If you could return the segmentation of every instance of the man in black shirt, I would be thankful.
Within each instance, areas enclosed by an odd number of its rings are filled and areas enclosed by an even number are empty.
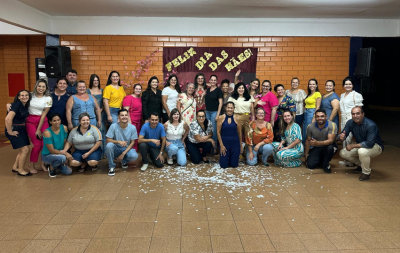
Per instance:
[[[351,110],[352,119],[347,122],[343,131],[339,136],[339,138],[343,142],[351,131],[356,141],[356,144],[350,144],[340,151],[340,156],[346,160],[358,165],[356,171],[363,171],[359,179],[360,181],[369,180],[371,171],[370,164],[371,157],[379,156],[384,148],[381,138],[380,138],[377,125],[371,120],[365,117],[362,107],[356,106]]]

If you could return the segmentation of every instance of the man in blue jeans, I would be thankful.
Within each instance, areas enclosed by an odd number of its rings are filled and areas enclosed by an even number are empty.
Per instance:
[[[148,154],[149,154],[155,166],[159,168],[163,167],[164,160],[163,153],[166,143],[166,135],[164,127],[159,121],[160,115],[156,112],[151,112],[148,122],[143,125],[139,134],[139,141],[138,139],[139,147],[139,151],[142,157],[143,164],[140,171],[146,171],[149,163]]]
[[[136,140],[138,139],[136,127],[132,124],[128,124],[128,112],[125,108],[118,111],[118,115],[119,123],[113,123],[110,127],[106,135],[107,139],[107,143],[105,152],[109,165],[109,169],[108,176],[115,176],[115,165],[114,159],[116,156],[118,162],[120,162],[123,169],[128,169],[128,162],[135,161],[138,157],[138,155],[134,149],[132,149]]]

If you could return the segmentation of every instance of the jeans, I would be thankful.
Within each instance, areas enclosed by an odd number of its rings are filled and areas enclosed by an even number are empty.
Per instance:
[[[212,122],[213,130],[213,134],[212,138],[215,142],[216,144],[217,142],[217,125],[215,119],[215,118],[217,115],[217,111],[206,111],[206,118]]]
[[[165,148],[167,152],[169,158],[170,158],[174,155],[178,156],[177,157],[177,164],[181,166],[185,166],[187,162],[185,147],[184,146],[181,139],[176,139],[178,140],[167,140],[167,142],[171,142],[171,144],[167,147]]]
[[[62,174],[66,175],[70,175],[72,172],[72,171],[69,167],[65,165],[66,160],[66,156],[65,155],[57,154],[50,154],[46,155],[42,155],[42,160],[45,164],[49,164],[55,169],[60,169]]]
[[[160,148],[158,147],[151,146],[146,143],[140,143],[139,146],[139,151],[142,157],[143,164],[149,164],[149,160],[148,159],[147,154],[149,154],[155,166],[159,168],[161,168],[165,165],[159,160],[161,159],[156,159],[160,153]]]
[[[307,136],[306,133],[307,127],[310,123],[311,124],[315,111],[315,108],[311,108],[309,109],[305,109],[303,123],[303,127],[302,132],[303,132],[302,136],[303,140],[302,141],[304,146]]]
[[[121,155],[126,149],[126,147],[122,147],[113,143],[109,142],[108,144],[107,142],[105,153],[108,161],[109,167],[110,168],[115,168],[116,165],[113,159]],[[134,149],[130,149],[126,154],[121,162],[121,163],[125,164],[129,162],[134,161],[138,158],[138,155]]]
[[[212,145],[210,142],[194,143],[193,143],[186,138],[186,145],[188,152],[190,155],[191,160],[193,164],[199,164],[202,160],[203,157],[206,157],[207,153],[211,153]],[[202,152],[200,154],[200,148],[202,148]]]
[[[335,142],[334,143],[326,146],[314,147],[310,149],[309,154],[306,161],[307,161],[307,166],[309,169],[313,169],[318,167],[327,168],[329,165],[329,163],[334,155],[335,155],[338,149],[338,148]]]
[[[258,154],[262,154],[262,160],[263,164],[266,164],[267,162],[267,158],[271,155],[273,150],[273,146],[270,144],[265,144],[259,148],[258,151],[254,151],[254,147],[257,145],[253,145],[252,151],[253,153],[253,158],[251,161],[249,158],[249,149],[247,149],[247,153],[246,157],[247,163],[248,165],[253,166],[257,164],[257,156]]]
[[[121,109],[117,108],[110,107],[109,110],[110,108],[110,114],[112,117],[113,122],[111,123],[117,123],[118,121],[118,111]],[[108,121],[109,125],[111,125],[110,121],[109,123]]]
[[[295,119],[295,123],[296,123],[300,126],[302,126],[303,122],[304,114],[300,114],[302,115],[296,115]]]

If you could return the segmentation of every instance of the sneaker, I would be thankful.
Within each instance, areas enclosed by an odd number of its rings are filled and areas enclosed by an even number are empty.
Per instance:
[[[148,166],[148,164],[143,164],[141,168],[142,173],[143,172],[147,170]]]
[[[122,169],[128,169],[128,164],[126,163],[121,163]]]
[[[364,181],[370,179],[370,175],[369,175],[362,173],[359,178],[359,181]]]
[[[326,168],[323,168],[324,172],[327,173],[331,173],[331,169],[329,164]]]
[[[354,167],[355,165],[351,162],[344,160],[343,161],[339,161],[339,165],[350,167]]]
[[[362,167],[361,166],[357,166],[356,170],[355,168],[354,171],[355,172],[362,172]]]
[[[54,169],[51,170],[50,168],[48,169],[49,177],[56,177],[56,170]]]
[[[173,165],[173,159],[172,158],[168,158],[167,161],[168,166],[169,165]]]
[[[264,163],[264,166],[269,167],[270,166],[268,162]]]
[[[108,174],[110,176],[114,176],[115,174],[115,168],[110,168]]]

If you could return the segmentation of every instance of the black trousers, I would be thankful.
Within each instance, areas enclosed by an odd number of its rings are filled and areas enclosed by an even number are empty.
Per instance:
[[[329,163],[338,150],[336,143],[333,143],[333,144],[321,147],[314,147],[309,151],[309,155],[307,158],[307,166],[309,169],[313,169],[319,167],[325,168],[329,166]]]
[[[149,158],[148,160],[147,154],[150,154],[150,158],[152,159],[154,165],[159,168],[163,167],[163,163],[158,158],[156,161],[156,159],[160,152],[160,148],[156,147],[150,146],[146,143],[140,143],[139,146],[139,151],[142,157],[142,160],[144,164],[149,164]]]
[[[193,164],[199,164],[202,160],[203,157],[206,157],[207,153],[211,153],[212,145],[210,142],[194,143],[190,142],[187,137],[186,140],[186,145],[189,155],[190,153],[190,158]],[[202,152],[200,152],[200,148],[202,148]]]

